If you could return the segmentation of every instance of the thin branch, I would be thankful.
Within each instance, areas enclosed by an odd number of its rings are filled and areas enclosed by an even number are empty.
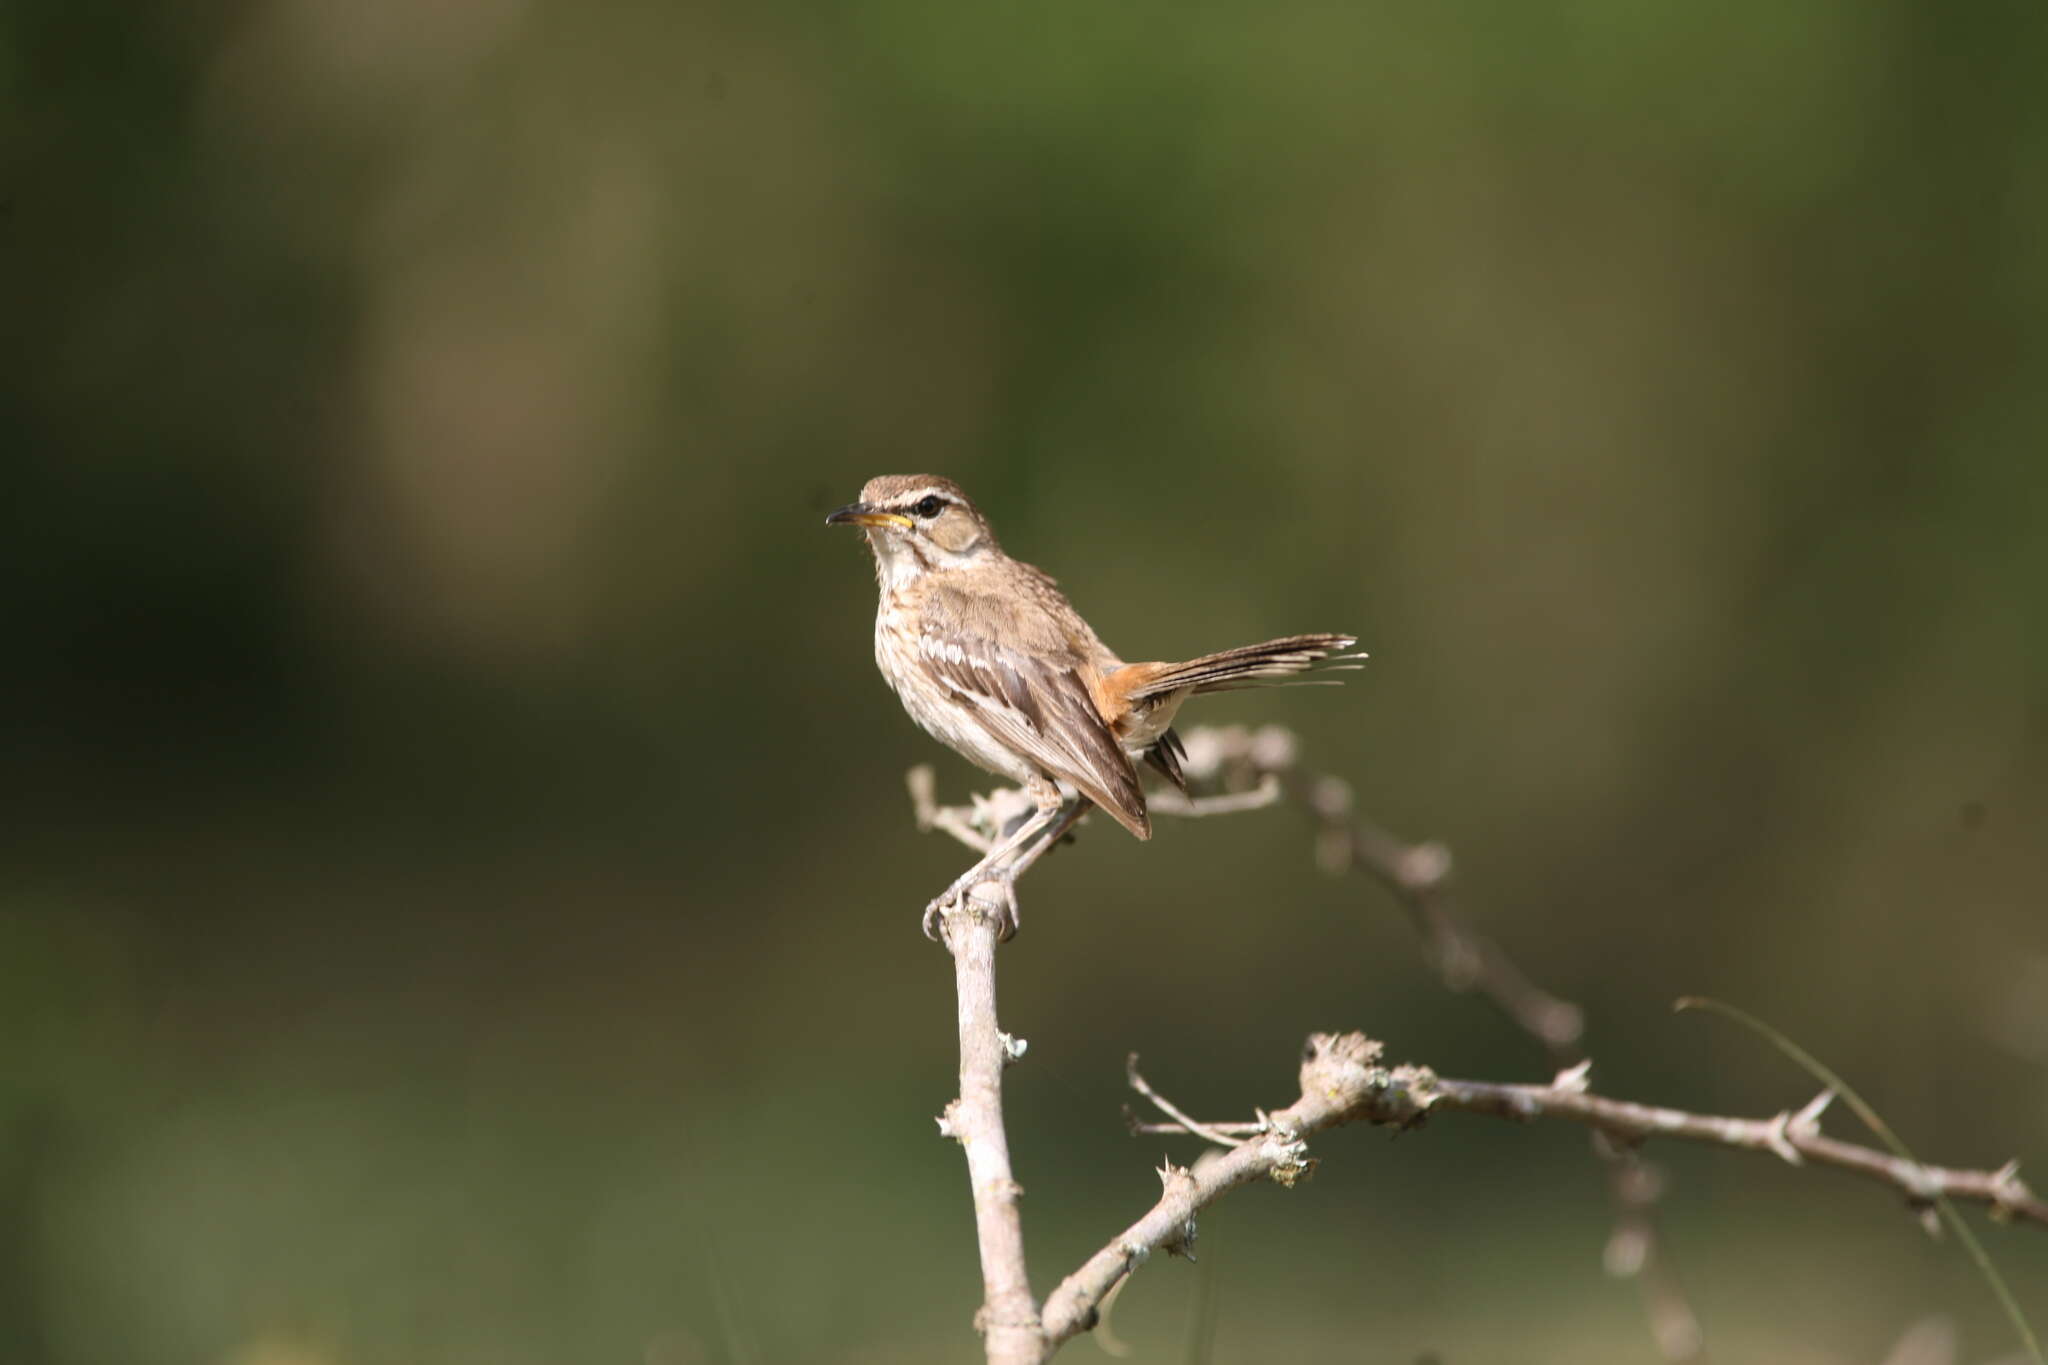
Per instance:
[[[1201,796],[1185,795],[1168,787],[1149,794],[1147,800],[1148,809],[1155,813],[1169,814],[1183,818],[1198,818],[1247,812],[1278,804],[1286,794],[1284,784],[1274,775],[1267,773],[1256,787],[1249,790]]]
[[[2019,1178],[2017,1160],[1993,1171],[1937,1167],[1904,1160],[1887,1152],[1826,1136],[1818,1125],[1826,1094],[1796,1113],[1786,1111],[1767,1119],[1728,1118],[1631,1103],[1589,1094],[1572,1094],[1537,1086],[1438,1080],[1433,1106],[1519,1119],[1556,1118],[1587,1124],[1626,1142],[1659,1136],[1773,1154],[1793,1165],[1809,1163],[1845,1170],[1895,1187],[1917,1208],[1939,1195],[1986,1205],[1995,1217],[2028,1221],[2048,1228],[2048,1207]]]
[[[932,766],[922,764],[909,769],[905,777],[910,794],[917,828],[923,833],[938,828],[981,854],[987,854],[993,846],[994,836],[978,828],[974,808],[939,807],[935,798],[936,779]]]
[[[1857,1174],[1897,1189],[1917,1209],[1940,1195],[1987,1206],[1994,1218],[2029,1222],[2048,1227],[2048,1206],[2019,1179],[2017,1161],[1993,1171],[1930,1166],[1903,1160],[1883,1151],[1827,1136],[1819,1127],[1826,1094],[1797,1112],[1785,1111],[1766,1119],[1709,1115],[1615,1099],[1565,1085],[1509,1084],[1438,1077],[1426,1067],[1404,1066],[1374,1070],[1336,1121],[1359,1121],[1410,1129],[1438,1111],[1460,1111],[1525,1122],[1554,1118],[1590,1126],[1626,1148],[1656,1136],[1774,1155],[1790,1164],[1825,1166]],[[1259,1122],[1204,1123],[1201,1127],[1219,1133],[1259,1132]],[[1136,1124],[1138,1131],[1148,1133],[1187,1131],[1179,1123]]]
[[[1348,845],[1350,865],[1371,874],[1397,896],[1424,944],[1426,959],[1451,991],[1478,993],[1548,1050],[1553,1061],[1562,1066],[1580,1060],[1585,1018],[1580,1007],[1540,988],[1491,940],[1467,923],[1457,909],[1450,851],[1435,841],[1408,846],[1379,825],[1355,814],[1344,824],[1337,824],[1349,810],[1351,795],[1349,785],[1328,777],[1315,780],[1305,800],[1324,822],[1325,856],[1329,856],[1331,831],[1341,829]]]
[[[1584,1012],[1537,986],[1492,942],[1465,921],[1456,908],[1450,852],[1439,842],[1408,843],[1356,812],[1351,786],[1336,777],[1308,775],[1297,767],[1298,746],[1290,732],[1278,726],[1250,727],[1195,727],[1185,738],[1184,774],[1203,799],[1265,789],[1277,780],[1285,794],[1314,817],[1318,824],[1317,861],[1333,873],[1355,868],[1376,878],[1396,897],[1423,943],[1426,960],[1452,992],[1478,992],[1544,1047],[1558,1067],[1579,1061]]]

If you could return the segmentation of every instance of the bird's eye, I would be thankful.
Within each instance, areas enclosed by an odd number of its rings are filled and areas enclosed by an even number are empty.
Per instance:
[[[942,511],[946,504],[944,500],[936,495],[927,495],[914,506],[914,510],[917,516],[927,519],[935,517]]]

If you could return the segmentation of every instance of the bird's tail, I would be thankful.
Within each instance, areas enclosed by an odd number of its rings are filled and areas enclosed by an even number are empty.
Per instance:
[[[1135,675],[1124,695],[1128,703],[1136,703],[1192,687],[1194,694],[1306,681],[1336,681],[1300,678],[1301,673],[1355,669],[1366,655],[1341,653],[1357,642],[1354,637],[1343,634],[1299,634],[1219,652],[1182,662],[1145,664],[1129,666]]]

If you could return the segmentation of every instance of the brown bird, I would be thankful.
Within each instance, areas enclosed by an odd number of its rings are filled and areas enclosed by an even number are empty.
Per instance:
[[[1003,553],[986,518],[956,483],[933,475],[883,475],[867,482],[857,502],[831,513],[826,522],[861,526],[874,556],[881,591],[874,644],[877,665],[915,721],[970,762],[1022,785],[1038,808],[926,908],[925,931],[934,936],[939,912],[980,883],[1000,889],[1003,937],[1016,930],[1015,880],[1093,805],[1104,809],[1140,840],[1151,836],[1147,804],[1133,761],[1141,757],[1185,791],[1179,760],[1184,752],[1171,726],[1180,705],[1193,695],[1287,680],[1312,668],[1346,665],[1354,636],[1332,633],[1289,636],[1179,662],[1127,663],[1108,648],[1044,572]],[[1079,796],[1068,809],[1066,788]]]

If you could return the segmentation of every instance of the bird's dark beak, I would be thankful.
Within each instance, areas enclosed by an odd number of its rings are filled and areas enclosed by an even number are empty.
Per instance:
[[[827,525],[848,524],[866,527],[890,526],[908,528],[914,524],[911,518],[895,513],[876,509],[865,503],[854,503],[832,512],[826,519]]]

